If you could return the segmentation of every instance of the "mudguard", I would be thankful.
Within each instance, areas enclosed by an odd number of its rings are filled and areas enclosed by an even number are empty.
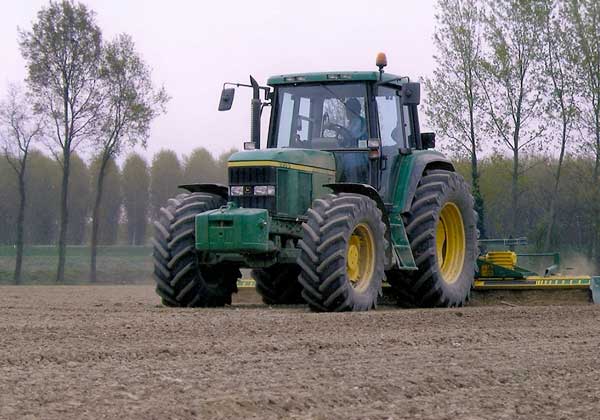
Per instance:
[[[198,192],[202,192],[214,194],[219,196],[228,201],[229,190],[227,186],[220,184],[184,184],[182,185],[178,185],[178,188],[184,189],[192,193]]]
[[[372,186],[367,184],[351,183],[332,183],[330,184],[324,184],[324,187],[330,188],[334,193],[354,193],[364,195],[370,198],[375,201],[383,216],[384,221],[389,227],[389,220],[386,208],[384,203],[377,190]]]
[[[442,169],[455,172],[455,169],[451,161],[442,154],[435,151],[425,150],[423,151],[414,151],[411,153],[400,157],[400,166],[397,174],[396,185],[393,202],[395,206],[399,206],[400,212],[404,213],[409,211],[419,183],[426,169]]]

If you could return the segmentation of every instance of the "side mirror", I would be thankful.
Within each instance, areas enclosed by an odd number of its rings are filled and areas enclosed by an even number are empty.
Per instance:
[[[426,133],[421,133],[421,138],[422,148],[425,149],[431,149],[435,148],[435,137],[436,137],[434,132],[424,132]]]
[[[235,89],[233,88],[223,88],[220,99],[218,110],[221,111],[226,111],[231,109],[233,102],[235,93]]]
[[[404,104],[409,105],[414,104],[419,106],[420,100],[420,83],[413,82],[409,82],[402,85],[401,92],[403,99]]]

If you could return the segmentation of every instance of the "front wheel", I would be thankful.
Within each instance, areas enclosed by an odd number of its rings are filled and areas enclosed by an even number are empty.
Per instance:
[[[329,195],[323,198],[315,200],[312,207],[308,211],[308,220],[303,225],[303,238],[299,242],[301,254],[297,262],[301,269],[299,280],[303,288],[302,295],[312,310],[323,311],[362,311],[375,308],[384,278],[384,259],[387,243],[385,239],[386,227],[382,220],[382,214],[373,200],[363,195],[342,193]]]
[[[237,291],[237,279],[241,277],[240,269],[223,265],[201,266],[198,262],[198,255],[195,248],[195,216],[205,211],[218,208],[224,204],[224,200],[217,195],[205,193],[181,194],[169,200],[166,206],[160,209],[159,219],[154,222],[155,230],[153,245],[154,274],[156,281],[156,291],[164,305],[174,307],[208,307],[223,306],[231,303],[232,294]]]

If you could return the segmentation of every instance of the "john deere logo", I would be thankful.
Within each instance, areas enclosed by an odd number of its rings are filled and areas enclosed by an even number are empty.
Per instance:
[[[250,186],[244,186],[244,195],[252,195],[252,187]]]

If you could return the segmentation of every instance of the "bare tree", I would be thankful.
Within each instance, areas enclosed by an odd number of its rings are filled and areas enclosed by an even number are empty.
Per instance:
[[[544,52],[543,57],[544,69],[552,88],[549,93],[547,110],[549,122],[558,121],[559,131],[559,153],[552,193],[550,199],[548,222],[544,244],[545,251],[550,249],[556,216],[556,209],[562,172],[570,130],[577,113],[576,102],[577,84],[575,67],[571,63],[570,57],[575,49],[565,30],[565,20],[564,11],[556,0],[548,0],[543,7],[543,36]]]
[[[595,239],[589,252],[591,256],[600,259],[600,139],[600,3],[596,0],[567,0],[566,16],[567,14],[567,30],[571,37],[573,45],[577,45],[576,53],[571,55],[572,61],[577,69],[578,78],[582,85],[581,122],[583,130],[591,134],[591,141],[586,142],[592,151],[594,159],[594,165],[592,181],[592,187],[594,191],[593,210],[595,217],[595,223],[594,227]]]
[[[0,105],[0,135],[2,139],[2,151],[5,158],[16,175],[18,182],[19,201],[16,231],[16,258],[14,274],[14,284],[19,284],[21,280],[24,240],[24,231],[26,200],[26,182],[29,152],[33,142],[41,137],[43,133],[43,125],[41,119],[33,115],[30,99],[16,85],[10,85],[6,99]]]
[[[485,21],[485,36],[488,42],[489,51],[482,61],[478,75],[485,97],[488,122],[487,127],[500,146],[508,149],[512,155],[511,210],[511,234],[517,234],[519,205],[519,179],[522,174],[520,163],[520,154],[540,141],[541,136],[544,131],[544,123],[537,118],[542,114],[543,98],[541,63],[542,46],[539,29],[542,25],[542,10],[539,2],[516,0],[488,0]]]
[[[475,208],[479,216],[478,227],[481,235],[485,237],[484,209],[483,200],[480,190],[480,175],[478,167],[478,153],[481,149],[482,141],[479,131],[481,124],[481,109],[483,105],[481,90],[476,74],[481,61],[481,39],[480,28],[481,18],[480,2],[476,0],[438,0],[438,13],[436,17],[437,26],[434,40],[438,52],[435,56],[436,66],[433,77],[425,80],[427,92],[426,113],[430,122],[441,137],[448,139],[447,149],[469,159],[471,166],[472,191],[475,199]]]
[[[27,81],[32,92],[36,111],[47,117],[53,128],[51,151],[62,166],[62,178],[60,200],[60,219],[58,245],[59,255],[56,282],[62,282],[64,278],[68,221],[68,213],[70,162],[71,155],[81,142],[90,138],[96,127],[99,106],[102,100],[98,87],[98,73],[101,54],[101,32],[95,21],[95,14],[84,5],[68,0],[57,2],[52,1],[38,12],[37,19],[30,31],[20,31],[20,48],[27,65],[28,76]]]
[[[103,192],[105,175],[108,163],[122,153],[127,147],[131,147],[140,142],[144,147],[149,136],[151,122],[164,111],[164,107],[169,98],[164,89],[155,89],[152,83],[150,69],[135,50],[135,44],[129,35],[122,34],[105,46],[100,71],[102,88],[105,98],[102,113],[98,145],[100,149],[99,168],[92,218],[91,249],[91,262],[90,273],[92,282],[96,281],[96,262],[98,238],[99,216]]]

